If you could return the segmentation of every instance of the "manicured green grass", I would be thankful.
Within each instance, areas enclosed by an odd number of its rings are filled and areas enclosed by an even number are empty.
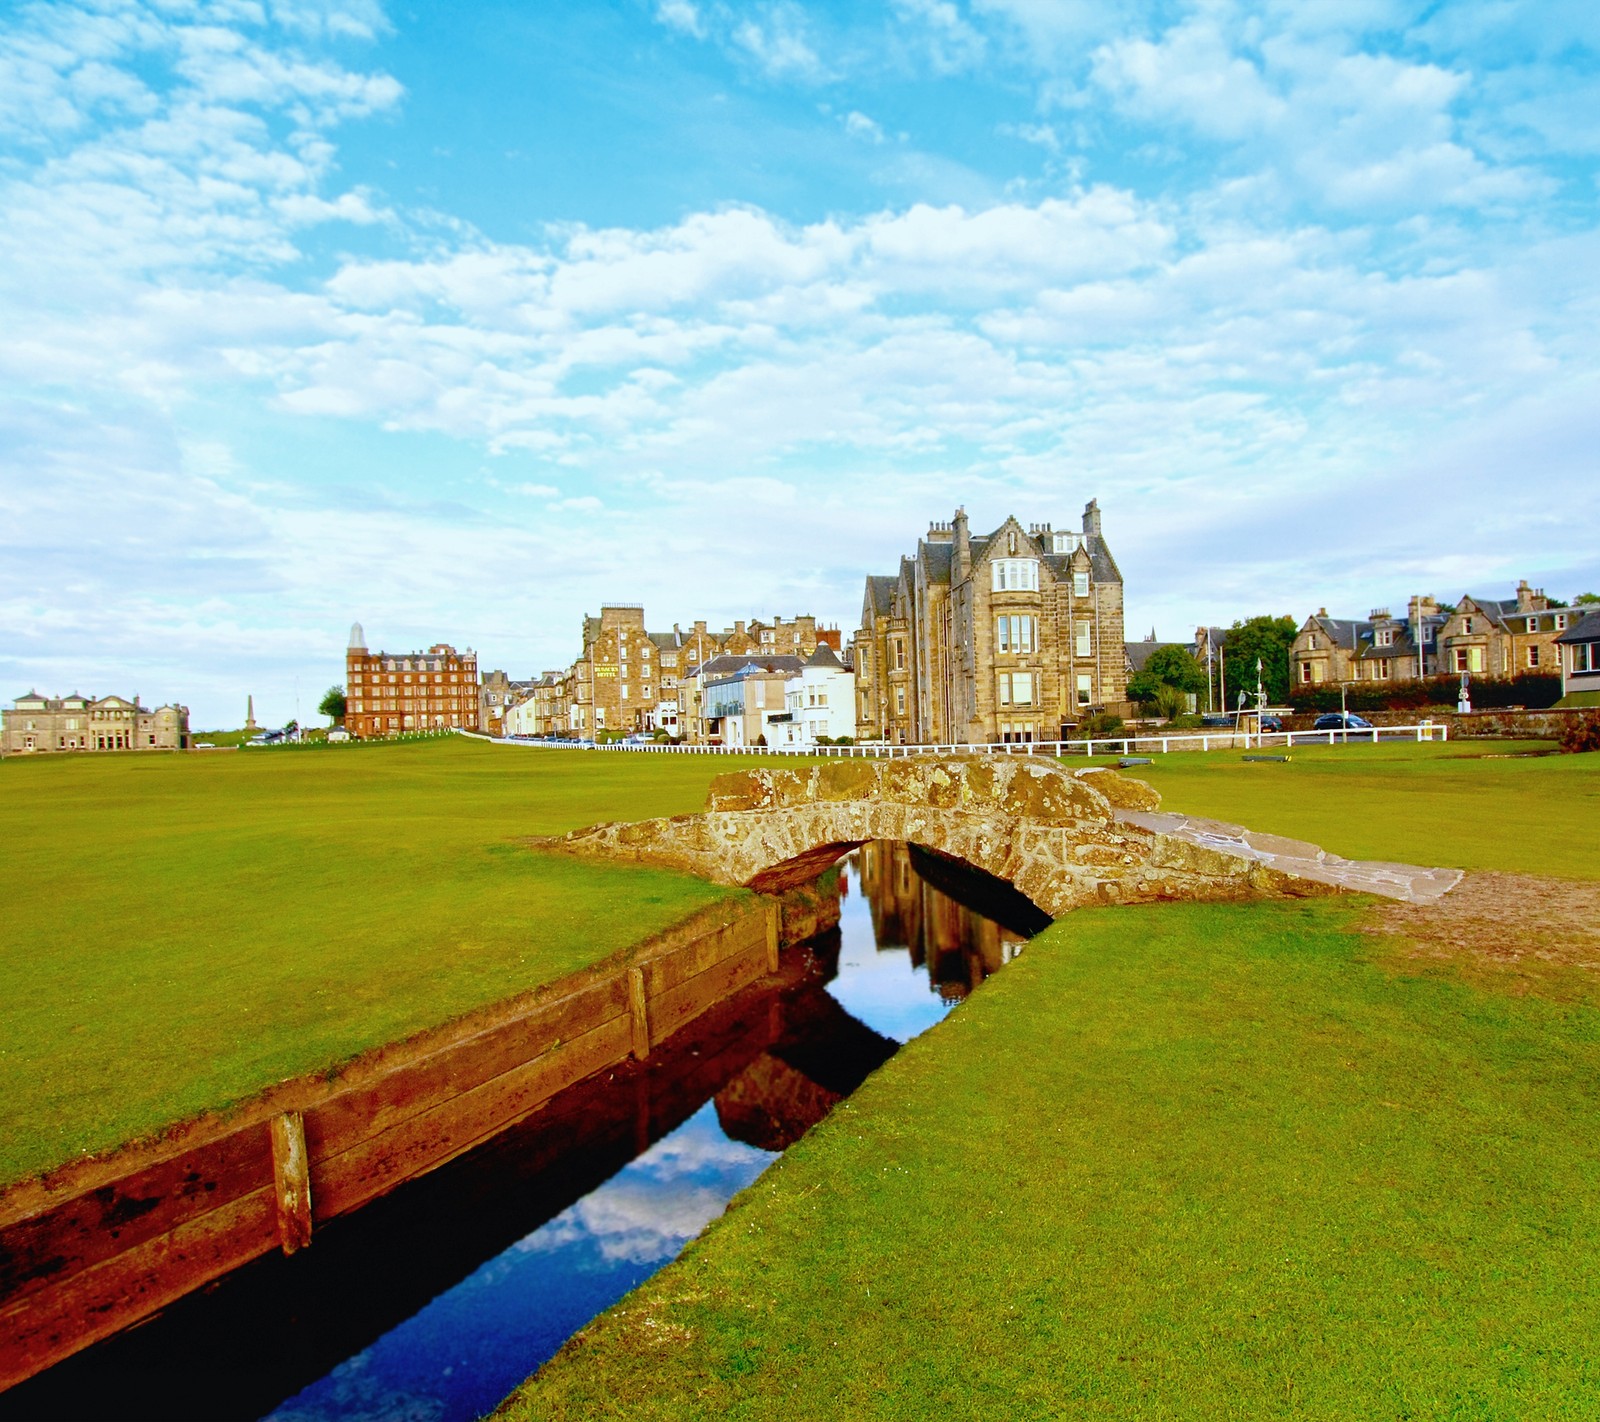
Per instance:
[[[1577,878],[1600,877],[1595,834],[1600,822],[1600,754],[1519,758],[1540,744],[1474,741],[1429,745],[1390,743],[1293,748],[1289,763],[1245,763],[1241,751],[1189,752],[1153,757],[1154,764],[1130,770],[1161,792],[1164,808],[1207,816],[1310,841],[1345,857]]]
[[[687,1252],[571,1344],[505,1408],[509,1418],[1373,1418],[1572,1419],[1600,1416],[1600,1010],[1484,993],[1447,976],[1402,977],[1369,960],[1346,901],[1244,906],[1179,905],[1080,912],[1057,924],[946,1022],[906,1048],[746,1193]]]
[[[539,856],[515,843],[521,835],[561,832],[596,820],[641,818],[700,809],[708,780],[739,761],[518,749],[450,739],[370,747],[13,759],[0,763],[0,811],[8,826],[0,977],[0,1184],[115,1145],[299,1073],[324,1069],[365,1050],[560,976],[636,942],[727,892],[686,876]]]

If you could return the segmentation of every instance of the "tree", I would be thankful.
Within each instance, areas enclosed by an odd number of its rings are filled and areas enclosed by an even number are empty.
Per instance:
[[[336,685],[329,688],[320,703],[318,709],[319,713],[336,723],[341,723],[347,714],[347,698],[343,687]]]
[[[1274,617],[1263,615],[1235,622],[1226,633],[1223,646],[1224,676],[1221,703],[1225,709],[1234,709],[1240,690],[1253,700],[1257,682],[1256,660],[1262,663],[1261,679],[1269,702],[1281,705],[1287,700],[1289,689],[1289,652],[1298,632],[1298,626],[1291,616]]]
[[[1576,596],[1573,600],[1574,606],[1586,606],[1600,604],[1600,595],[1593,592],[1586,592]]]
[[[1151,653],[1143,669],[1129,680],[1128,698],[1144,705],[1153,704],[1169,719],[1186,709],[1184,693],[1198,693],[1206,686],[1206,673],[1187,649],[1177,646],[1161,646]]]

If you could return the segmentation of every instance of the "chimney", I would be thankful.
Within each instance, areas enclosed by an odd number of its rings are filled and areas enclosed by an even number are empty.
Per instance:
[[[1102,535],[1100,510],[1096,499],[1091,499],[1085,506],[1082,525],[1084,536],[1098,538]]]
[[[971,560],[968,519],[963,506],[956,510],[952,525],[955,570],[953,581],[964,581],[970,576]]]

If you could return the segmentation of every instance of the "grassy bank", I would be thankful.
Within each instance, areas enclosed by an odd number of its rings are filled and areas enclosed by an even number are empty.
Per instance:
[[[1567,969],[1561,999],[1497,991],[1441,962],[1417,963],[1357,929],[1359,901],[1174,906],[1084,911],[1057,923],[938,1029],[908,1046],[754,1186],[679,1259],[580,1336],[504,1407],[505,1418],[643,1417],[1585,1418],[1600,1414],[1600,1376],[1591,1347],[1600,1312],[1600,997],[1593,973]],[[1141,770],[1174,807],[1307,838],[1348,855],[1592,879],[1600,757],[1486,760],[1483,746],[1298,749],[1289,765],[1246,765],[1233,755],[1169,756]]]
[[[1177,906],[1083,912],[1053,927],[946,1023],[907,1048],[767,1174],[682,1257],[576,1340],[506,1408],[506,1417],[1317,1417],[1579,1418],[1600,1412],[1592,1339],[1600,1322],[1600,1014],[1594,1008],[1484,994],[1447,977],[1401,977],[1366,959],[1369,941],[1348,932],[1352,904]]]
[[[517,846],[517,836],[559,832],[593,821],[697,810],[710,778],[736,761],[525,751],[452,739],[299,753],[269,751],[13,759],[0,763],[0,808],[12,830],[5,865],[4,938],[0,962],[0,1184],[133,1137],[557,977],[638,941],[727,891],[684,876],[541,857]]]
[[[1130,771],[1161,791],[1164,808],[1217,818],[1310,841],[1346,857],[1578,878],[1600,877],[1600,850],[1594,835],[1600,820],[1600,755],[1523,757],[1538,744],[1456,742],[1438,745],[1395,743],[1293,748],[1289,763],[1245,763],[1241,751],[1173,753]]]

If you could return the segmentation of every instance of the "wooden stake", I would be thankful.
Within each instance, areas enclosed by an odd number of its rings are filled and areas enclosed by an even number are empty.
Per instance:
[[[310,1244],[312,1228],[309,1158],[305,1141],[303,1115],[299,1112],[288,1112],[271,1119],[270,1132],[276,1193],[278,1230],[283,1254],[289,1255]]]
[[[634,967],[628,970],[628,990],[630,1014],[632,1019],[632,1052],[635,1059],[642,1061],[648,1057],[650,1049],[650,1036],[644,975],[642,968]]]
[[[776,973],[779,968],[780,946],[779,940],[781,912],[779,904],[775,901],[770,901],[767,906],[766,933],[767,969],[768,973]]]

